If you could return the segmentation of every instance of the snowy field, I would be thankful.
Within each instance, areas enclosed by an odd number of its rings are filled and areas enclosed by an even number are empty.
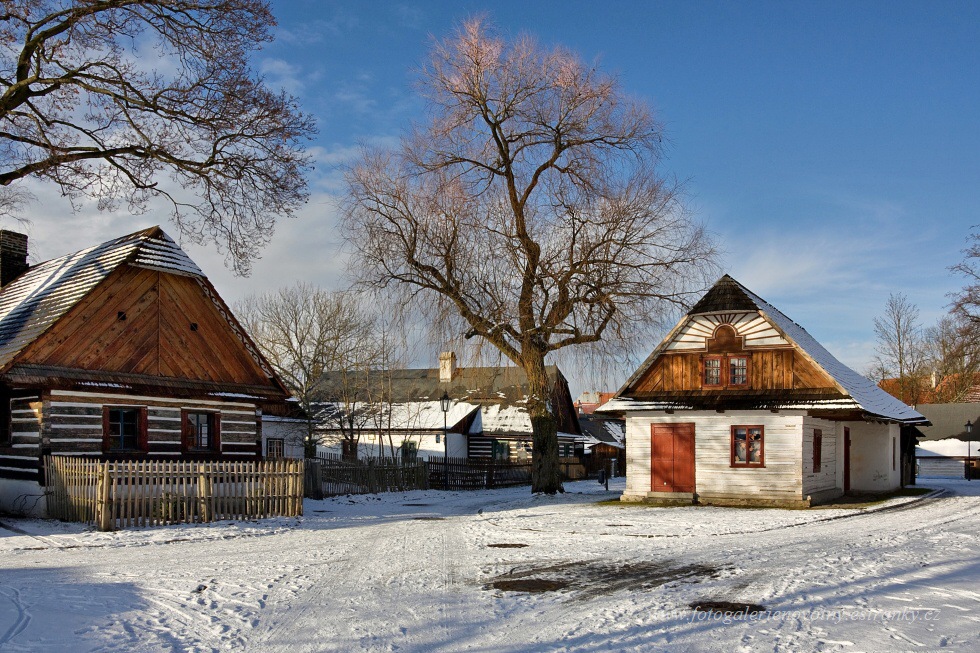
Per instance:
[[[919,499],[901,498],[864,509],[789,510],[599,505],[598,501],[619,496],[592,481],[567,484],[568,493],[555,497],[531,496],[527,488],[467,493],[417,492],[305,502],[305,518],[98,533],[75,525],[0,517],[0,650],[36,652],[125,651],[509,651],[980,651],[980,482],[925,479],[919,483],[945,491]],[[752,613],[707,612],[689,607],[713,602],[754,605]]]

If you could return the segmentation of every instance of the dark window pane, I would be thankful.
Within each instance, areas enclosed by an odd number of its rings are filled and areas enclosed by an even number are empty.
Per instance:
[[[212,431],[212,415],[208,413],[188,413],[188,427],[190,431],[190,446],[195,449],[204,450],[211,449],[213,444]]]
[[[747,382],[747,358],[730,358],[730,371],[729,384],[734,385],[745,385]]]
[[[138,436],[139,410],[135,408],[110,408],[109,413],[109,430],[110,450],[138,450]]]
[[[721,361],[718,359],[708,359],[704,361],[704,385],[720,385],[721,381],[720,372],[721,374]]]

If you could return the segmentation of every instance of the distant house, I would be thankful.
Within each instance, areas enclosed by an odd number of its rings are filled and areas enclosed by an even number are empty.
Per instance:
[[[980,448],[976,442],[980,437],[980,403],[964,403],[938,404],[922,404],[915,406],[932,424],[918,427],[919,440],[916,449],[917,472],[921,476],[959,478],[964,478],[968,460],[976,469]],[[971,424],[971,432],[967,432],[967,423]]]
[[[305,457],[305,441],[309,433],[309,420],[304,412],[295,400],[290,400],[285,402],[266,402],[262,406],[261,451],[264,458],[269,459],[279,459],[284,458],[301,459]]]
[[[289,394],[202,271],[169,236],[156,226],[30,267],[27,263],[27,237],[8,231],[0,233],[0,510],[43,513],[44,478],[41,464],[44,454],[147,460],[174,458],[254,460],[261,456],[262,406],[283,402]]]
[[[926,418],[838,361],[801,327],[728,275],[723,276],[683,318],[612,399],[597,411],[625,415],[627,423],[627,485],[624,501],[662,500],[707,503],[805,506],[830,500],[849,492],[885,492],[900,487],[912,470],[912,439],[902,437],[901,426],[927,423]]]
[[[338,372],[325,374],[323,384],[325,396],[333,399],[321,407],[318,416],[321,434],[335,445],[328,449],[340,454],[343,436],[358,439],[357,450],[359,456],[416,455],[420,457],[443,456],[447,445],[450,457],[473,458],[522,459],[530,457],[532,438],[531,422],[526,408],[527,378],[523,370],[514,366],[457,368],[454,352],[440,354],[440,368],[386,370],[383,374],[383,399],[367,396],[356,402],[337,400],[351,391],[345,385],[349,376]],[[560,456],[572,456],[581,433],[566,379],[555,365],[547,368],[550,387],[549,404],[558,422]],[[450,400],[448,412],[444,414],[439,401],[446,393]],[[442,442],[444,422],[449,434],[448,441]],[[346,431],[340,428],[341,419],[348,425]],[[344,414],[357,411],[357,416]]]
[[[619,476],[626,476],[626,454],[625,420],[612,416],[598,413],[579,413],[579,421],[582,432],[581,459],[589,473],[602,469]],[[608,393],[611,398],[615,393]],[[608,461],[615,461],[614,465]],[[580,404],[579,411],[583,410]]]

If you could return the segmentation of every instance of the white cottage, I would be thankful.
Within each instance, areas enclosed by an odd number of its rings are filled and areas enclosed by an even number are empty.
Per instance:
[[[912,467],[911,446],[903,446],[900,426],[928,423],[923,416],[838,361],[804,329],[726,274],[686,315],[600,412],[625,415],[627,426],[627,486],[622,500],[721,504],[806,506],[831,500],[850,492],[886,492],[901,487],[904,472]]]

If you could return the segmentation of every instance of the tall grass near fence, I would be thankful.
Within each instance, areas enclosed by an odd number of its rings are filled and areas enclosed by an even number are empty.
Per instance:
[[[121,527],[252,519],[276,516],[302,516],[303,482],[303,460],[281,460],[238,462],[225,461],[203,462],[178,460],[110,461],[61,456],[47,456],[45,461],[49,517],[91,523],[103,531]]]

